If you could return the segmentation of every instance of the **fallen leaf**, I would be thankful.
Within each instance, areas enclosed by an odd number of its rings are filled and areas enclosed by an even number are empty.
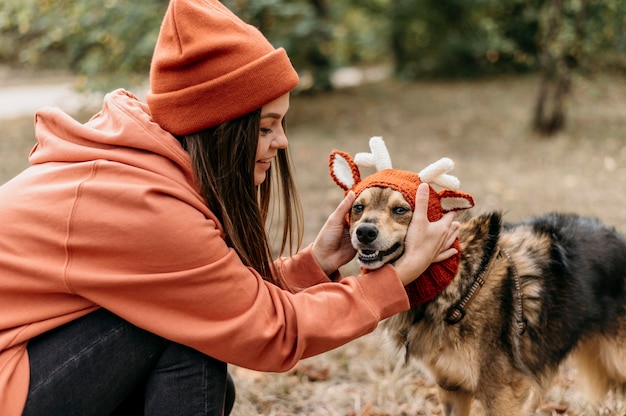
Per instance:
[[[323,381],[327,380],[329,372],[329,367],[324,367],[320,368],[316,366],[308,364],[306,365],[300,364],[290,371],[292,374],[300,376],[306,376],[309,381],[314,382],[319,381]]]

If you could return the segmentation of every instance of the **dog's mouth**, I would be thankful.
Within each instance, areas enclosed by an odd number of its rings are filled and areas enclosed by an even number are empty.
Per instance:
[[[359,250],[358,255],[358,260],[363,267],[368,268],[377,268],[390,261],[390,260],[386,258],[393,254],[397,251],[402,247],[401,243],[397,242],[393,246],[386,250],[375,250],[363,249]]]

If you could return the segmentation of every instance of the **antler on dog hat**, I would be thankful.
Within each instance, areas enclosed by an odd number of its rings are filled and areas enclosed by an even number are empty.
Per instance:
[[[454,167],[453,160],[444,157],[416,173],[392,168],[391,161],[386,147],[381,137],[371,137],[370,142],[371,153],[357,153],[353,159],[348,153],[336,150],[331,152],[329,164],[331,177],[346,192],[353,190],[357,196],[365,189],[373,187],[390,188],[400,192],[413,210],[415,206],[415,195],[419,184],[423,182],[429,184],[430,190],[427,213],[429,221],[438,221],[446,212],[469,209],[474,206],[473,197],[469,194],[458,190],[460,183],[456,177],[448,174]],[[421,276],[405,287],[411,306],[426,303],[442,292],[455,277],[460,263],[460,246],[457,238],[452,246],[458,251],[455,255],[441,262],[433,263]],[[377,171],[361,180],[359,167],[374,167]],[[435,191],[432,184],[444,188],[440,192]]]
[[[150,90],[146,96],[153,120],[166,130],[176,135],[191,134],[242,116],[257,109],[297,87],[299,78],[283,48],[275,49],[259,30],[244,22],[217,0],[171,0],[162,23],[152,59],[150,74]]]

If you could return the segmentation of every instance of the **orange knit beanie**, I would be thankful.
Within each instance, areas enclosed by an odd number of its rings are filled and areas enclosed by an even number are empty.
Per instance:
[[[258,29],[245,23],[217,0],[171,0],[165,15],[152,58],[150,77],[150,90],[146,98],[153,120],[170,133],[180,135],[194,133],[239,117],[258,109],[295,88],[299,79],[284,49],[275,49]]]
[[[390,188],[400,192],[414,211],[415,207],[415,196],[419,185],[424,182],[450,188],[436,192],[431,185],[427,211],[427,216],[430,222],[439,220],[445,212],[468,209],[475,205],[472,196],[464,192],[457,190],[459,186],[458,179],[446,173],[453,168],[453,161],[445,158],[428,166],[418,174],[393,168],[385,145],[380,137],[373,137],[370,141],[371,153],[361,153],[356,155],[354,161],[347,153],[335,150],[331,153],[330,160],[331,178],[346,191],[353,190],[357,196],[365,189],[373,187]],[[433,263],[421,276],[405,287],[411,307],[428,302],[444,290],[456,275],[461,256],[458,238],[452,246],[458,250],[457,254],[441,262]],[[358,165],[377,168],[376,172],[361,180]]]

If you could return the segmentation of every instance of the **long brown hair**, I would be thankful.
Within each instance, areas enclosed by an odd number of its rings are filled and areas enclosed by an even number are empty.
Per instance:
[[[278,221],[282,236],[278,256],[283,255],[288,247],[290,255],[300,247],[303,233],[302,210],[293,179],[290,159],[287,149],[280,149],[265,181],[259,186],[254,185],[254,172],[256,152],[260,129],[260,109],[241,117],[193,134],[177,138],[190,155],[192,166],[199,190],[209,207],[224,227],[227,244],[235,250],[244,263],[258,271],[264,279],[283,287],[287,284],[273,265],[273,252],[265,227]],[[273,203],[277,198],[279,207]]]

